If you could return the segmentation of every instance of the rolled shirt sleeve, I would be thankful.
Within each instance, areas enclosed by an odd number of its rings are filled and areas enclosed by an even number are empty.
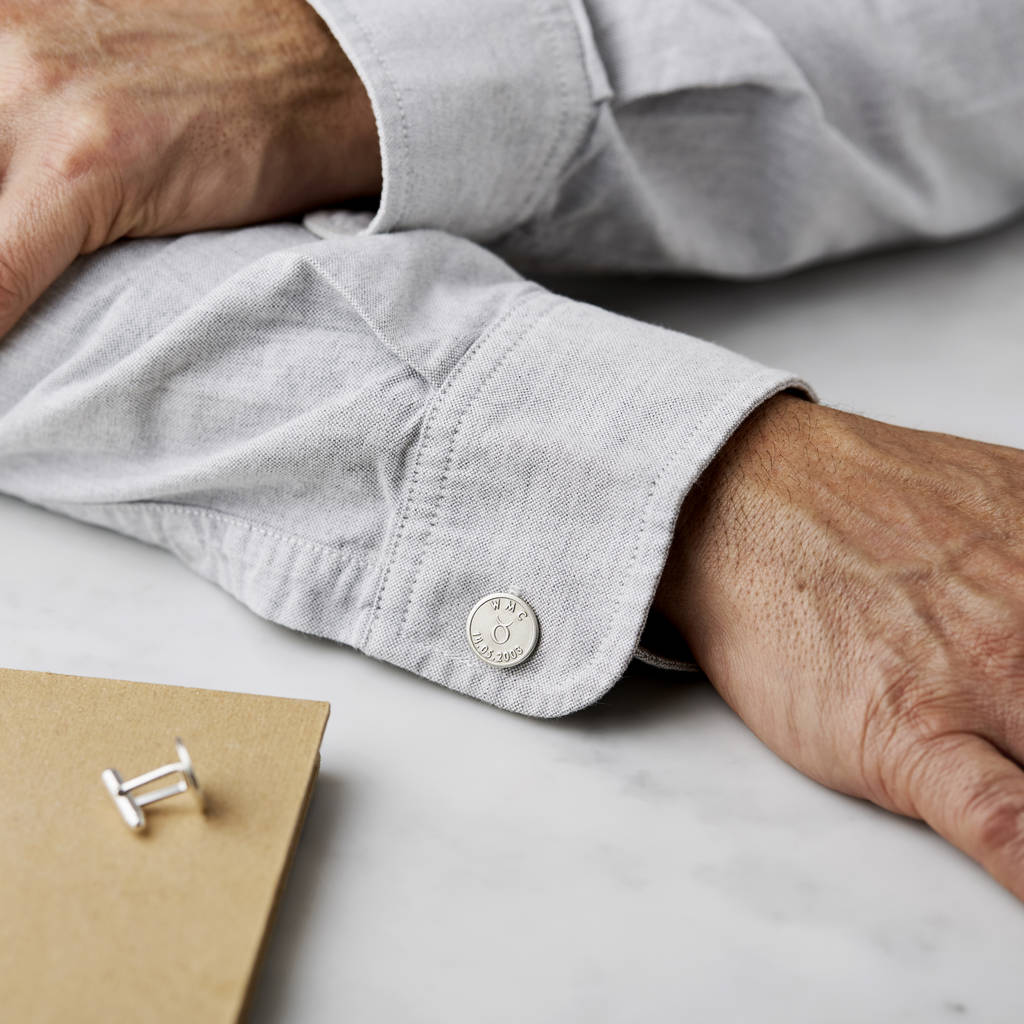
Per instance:
[[[787,0],[399,0],[312,0],[365,81],[377,114],[384,167],[384,194],[371,231],[424,227],[444,229],[488,244],[520,269],[700,273],[731,277],[759,277],[881,246],[956,236],[1005,220],[1024,207],[1024,103],[1020,55],[1024,7],[1018,0],[941,4],[907,0],[802,4]]]
[[[538,716],[560,716],[594,701],[619,678],[636,648],[668,550],[681,501],[698,475],[752,408],[798,380],[701,340],[633,321],[547,292],[474,243],[433,230],[366,236],[354,218],[348,231],[321,237],[294,223],[161,239],[129,240],[77,261],[0,347],[0,490],[160,546],[273,622],[349,645],[502,708]],[[495,591],[517,595],[535,609],[541,639],[532,658],[507,669],[481,661],[466,639],[467,614],[476,602]]]
[[[380,205],[369,229],[373,233],[427,227],[441,229],[473,240],[492,241],[523,222],[552,194],[592,126],[597,104],[607,96],[607,84],[582,9],[567,0],[419,0],[414,3],[373,0],[310,0],[338,40],[366,86],[374,110],[381,149],[383,188]]]

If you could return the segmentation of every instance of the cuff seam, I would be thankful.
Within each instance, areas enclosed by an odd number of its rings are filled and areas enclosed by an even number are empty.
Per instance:
[[[452,463],[456,453],[465,419],[474,407],[477,399],[503,367],[519,346],[539,327],[555,308],[557,302],[551,301],[523,330],[512,336],[487,372],[478,389],[463,405],[451,434],[451,439],[437,485],[438,489],[437,498],[432,509],[426,533],[409,590],[408,596],[397,631],[399,636],[403,635],[408,618],[421,578],[423,555],[432,541],[441,509],[446,503],[448,482]]]
[[[363,36],[376,63],[379,67],[390,91],[398,113],[401,128],[402,164],[408,167],[409,159],[409,132],[408,119],[401,91],[391,70],[372,34],[353,6],[346,4],[345,9]],[[382,212],[385,208],[384,191],[388,187],[386,179],[394,177],[390,167],[394,162],[384,156],[385,141],[380,122],[375,110],[382,161],[382,192],[380,208]],[[408,204],[408,196],[412,176],[407,172],[402,175],[402,189],[398,202],[398,208],[394,220],[400,224]],[[346,47],[346,55],[351,62],[352,56]],[[366,76],[360,75],[366,85]],[[375,107],[371,96],[371,107]],[[369,231],[373,229],[372,222]]]
[[[536,181],[533,189],[523,204],[524,208],[521,214],[508,230],[512,231],[530,219],[541,201],[545,184],[545,175],[555,159],[559,144],[566,129],[570,116],[570,94],[568,77],[565,70],[565,62],[560,59],[557,32],[544,32],[545,39],[553,53],[552,57],[558,70],[559,98],[559,111],[557,127],[551,134],[546,154],[538,166],[535,175]],[[575,36],[579,52],[578,57],[580,63],[584,65],[584,56],[578,26],[574,24]],[[575,151],[575,146],[565,162],[566,167]],[[588,84],[591,78],[587,75]]]

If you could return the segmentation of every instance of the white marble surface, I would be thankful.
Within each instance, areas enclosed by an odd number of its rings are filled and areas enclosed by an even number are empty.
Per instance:
[[[514,1024],[721,1022],[1018,1022],[1024,1019],[1024,909],[978,868],[923,827],[821,789],[766,752],[706,686],[648,673],[623,681],[601,705],[562,721],[534,721],[494,710],[344,649],[264,623],[161,551],[0,498],[0,663],[10,666],[317,698],[333,703],[319,784],[254,1001],[253,1021]],[[1024,447],[1024,225],[947,248],[875,257],[773,283],[737,286],[690,282],[573,284],[573,293],[731,345],[805,374],[830,402],[878,416]]]

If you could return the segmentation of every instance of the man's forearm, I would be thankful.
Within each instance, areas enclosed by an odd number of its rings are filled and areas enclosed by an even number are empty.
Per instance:
[[[686,500],[656,604],[678,627],[715,686],[758,735],[786,760],[826,785],[926,821],[984,865],[1001,882],[1024,899],[1024,636],[1024,452],[943,435],[897,428],[781,395],[767,403],[744,424]]]

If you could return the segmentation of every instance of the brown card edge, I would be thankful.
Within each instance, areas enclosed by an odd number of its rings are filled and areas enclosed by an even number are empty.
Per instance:
[[[264,926],[262,936],[244,992],[236,1020],[237,1024],[243,1024],[250,1010],[256,979],[261,971],[268,951],[270,940],[278,915],[287,881],[290,874],[320,771],[321,761],[320,747],[332,705],[326,702],[318,702],[326,706],[321,732],[308,783],[292,832],[292,840],[281,868],[269,911]]]

